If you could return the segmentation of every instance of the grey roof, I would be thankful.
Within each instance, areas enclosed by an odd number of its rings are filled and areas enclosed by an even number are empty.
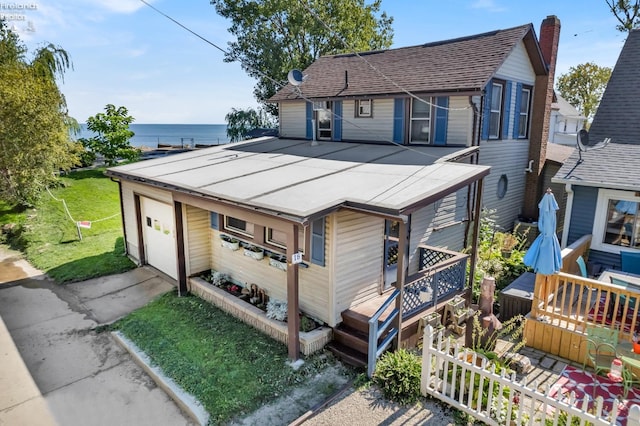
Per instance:
[[[582,152],[583,161],[579,163],[579,154],[577,149],[564,164],[552,180],[556,182],[598,187],[638,191],[640,187],[640,176],[637,172],[640,168],[640,109],[637,105],[640,94],[640,30],[632,30],[629,34],[615,67],[589,131],[590,144],[598,143],[609,136],[613,141],[603,149]]]
[[[298,87],[306,98],[326,98],[364,96],[382,96],[402,93],[406,90],[415,93],[476,92],[481,91],[520,41],[524,41],[536,73],[540,75],[547,73],[532,25],[528,24],[508,29],[498,30],[481,34],[409,47],[368,52],[358,54],[343,54],[320,57],[303,72],[306,77],[305,82]],[[289,84],[270,98],[271,102],[301,98],[293,86]]]
[[[640,30],[633,30],[629,33],[606,88],[590,129],[590,140],[598,141],[610,136],[613,143],[640,144],[640,108],[638,104],[640,97]]]
[[[308,141],[262,138],[257,140],[207,148],[165,158],[159,158],[111,168],[106,171],[108,175],[206,198],[220,200],[303,223],[311,218],[345,206],[391,215],[408,214],[425,203],[429,204],[489,173],[490,167],[443,161],[442,157],[454,157],[468,153],[476,148],[416,147],[327,142],[314,146]]]
[[[551,161],[562,164],[569,158],[575,148],[574,147],[562,145],[554,143],[548,143],[546,150],[546,160]]]
[[[583,161],[579,164],[577,149],[564,164],[552,180],[554,182],[596,187],[637,191],[640,190],[640,174],[636,172],[640,169],[640,145],[619,144],[611,143],[604,148],[581,153]]]
[[[563,116],[571,118],[580,118],[584,119],[585,117],[581,115],[579,111],[565,99],[557,93],[555,95],[556,101],[552,103],[552,109],[556,110]]]

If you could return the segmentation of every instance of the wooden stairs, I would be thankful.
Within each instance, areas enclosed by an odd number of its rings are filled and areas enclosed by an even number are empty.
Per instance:
[[[337,358],[350,365],[357,367],[366,367],[367,363],[368,345],[368,323],[369,317],[361,313],[351,310],[346,310],[341,313],[342,321],[333,331],[333,340],[326,346]]]

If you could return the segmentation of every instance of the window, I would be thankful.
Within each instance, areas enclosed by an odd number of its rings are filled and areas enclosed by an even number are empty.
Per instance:
[[[224,221],[225,229],[228,230],[233,231],[246,236],[253,237],[254,233],[254,224],[247,222],[243,220],[228,216],[224,216]]]
[[[310,246],[311,254],[310,258],[311,262],[318,265],[323,266],[325,265],[325,221],[324,217],[319,219],[314,220],[311,224],[311,242]]]
[[[501,139],[501,131],[503,99],[504,83],[495,81],[492,84],[490,105],[489,126],[489,133],[488,135],[489,139]]]
[[[218,213],[214,212],[210,212],[210,225],[211,229],[218,230],[219,228],[219,217]]]
[[[529,129],[529,120],[531,100],[531,87],[523,86],[520,96],[519,114],[518,121],[518,138],[527,138]],[[566,120],[565,122],[565,132],[566,130]]]
[[[428,98],[424,100],[420,100],[413,98],[411,106],[411,116],[410,141],[416,143],[423,143],[428,144],[431,140],[431,108],[432,99]]]
[[[600,189],[597,204],[594,224],[592,231],[593,235],[592,248],[613,253],[619,253],[621,248],[629,248],[640,249],[640,215],[639,211],[640,197],[631,192]]]
[[[372,117],[372,102],[374,102],[370,99],[364,99],[360,100],[356,100],[356,117],[365,117],[369,118]]]
[[[286,250],[287,236],[285,232],[270,228],[265,228],[265,242],[276,247]],[[304,253],[305,249],[305,229],[303,226],[299,226],[298,246],[299,250]]]
[[[502,199],[506,195],[508,187],[508,179],[506,174],[502,174],[498,180],[497,191],[496,196],[497,194],[498,199]]]

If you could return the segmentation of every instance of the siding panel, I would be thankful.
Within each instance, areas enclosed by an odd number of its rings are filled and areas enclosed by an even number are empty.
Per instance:
[[[471,146],[473,119],[473,109],[469,107],[468,97],[458,97],[449,97],[449,109],[447,131],[447,144],[457,144]]]
[[[516,80],[528,84],[533,85],[535,81],[535,74],[525,47],[524,42],[520,41],[515,47],[509,56],[498,70],[495,77],[511,80]]]
[[[186,264],[186,275],[190,276],[210,269],[211,255],[211,246],[209,236],[210,222],[209,215],[209,211],[188,205],[185,206],[186,214],[185,246]]]
[[[373,118],[355,118],[355,101],[346,99],[343,103],[342,140],[364,141],[391,141],[393,137],[393,123],[394,103],[394,99],[374,99],[372,106]]]
[[[296,101],[294,102],[283,102],[279,104],[280,136],[284,138],[306,138],[306,101]]]

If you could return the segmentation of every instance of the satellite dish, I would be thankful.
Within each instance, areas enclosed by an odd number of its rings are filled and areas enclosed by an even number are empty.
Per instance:
[[[302,84],[306,79],[306,78],[301,71],[296,69],[292,69],[288,74],[287,78],[288,78],[289,83],[294,86],[298,86]]]
[[[604,140],[592,145],[589,144],[589,134],[587,130],[581,129],[577,135],[577,147],[579,154],[579,158],[578,163],[582,163],[583,161],[581,153],[596,149],[601,149],[607,146],[611,142],[611,138],[605,138]]]

